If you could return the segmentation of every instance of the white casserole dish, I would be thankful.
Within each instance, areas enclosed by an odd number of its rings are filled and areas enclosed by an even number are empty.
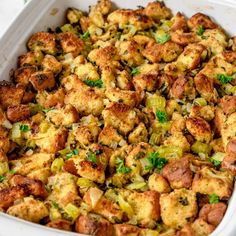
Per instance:
[[[0,41],[0,80],[9,80],[9,72],[11,69],[16,67],[17,57],[26,51],[26,47],[25,46],[28,39],[34,32],[47,30],[48,27],[53,28],[61,24],[64,18],[65,10],[69,7],[77,7],[87,12],[89,5],[94,4],[97,0],[39,0],[31,0],[9,28]],[[216,19],[217,22],[231,35],[236,35],[236,28],[235,24],[236,20],[236,1],[230,0],[165,0],[166,5],[175,13],[178,11],[182,11],[185,15],[190,16],[199,11],[204,13]],[[56,230],[28,222],[0,213],[0,236],[8,236],[12,235],[27,236],[38,236],[81,235],[76,233],[67,233],[63,231]],[[236,187],[230,200],[226,214],[222,221],[212,235],[213,236],[236,236],[236,225],[234,221],[236,217]],[[134,8],[139,5],[144,5],[153,0],[112,0],[115,6],[126,8]]]

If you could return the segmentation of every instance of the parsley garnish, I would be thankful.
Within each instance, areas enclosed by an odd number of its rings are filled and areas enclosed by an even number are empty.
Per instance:
[[[94,152],[89,151],[87,155],[87,159],[91,162],[96,164],[97,160],[96,155]]]
[[[217,74],[217,79],[223,84],[225,84],[230,82],[234,79],[233,78],[232,76],[227,76],[223,74]]]
[[[58,209],[59,209],[59,204],[57,202],[53,201],[51,203],[53,208]]]
[[[157,43],[162,44],[163,44],[170,40],[171,38],[169,34],[166,33],[161,36],[156,36],[155,38]]]
[[[15,174],[16,172],[16,170],[14,169],[12,169],[8,172],[11,174]]]
[[[196,35],[202,36],[204,32],[203,26],[201,25],[199,25],[196,32],[198,34]]]
[[[71,153],[66,154],[66,159],[68,159],[72,157],[74,155],[78,155],[79,152],[78,149],[75,149],[70,152]]]
[[[156,111],[156,116],[158,120],[160,123],[164,123],[168,121],[167,120],[166,112],[163,112],[159,110]]]
[[[156,223],[156,227],[159,231],[161,228],[161,224],[160,223]]]
[[[0,175],[0,182],[2,182],[7,178],[5,176]]]
[[[137,66],[136,68],[132,68],[131,75],[137,76],[136,75],[140,74],[140,72]]]
[[[215,166],[213,167],[217,167],[215,168],[219,167],[221,165],[221,161],[213,159],[214,158],[210,158],[210,162]]]
[[[120,166],[117,167],[116,172],[119,173],[125,174],[130,172],[132,170],[130,168],[125,166],[124,163],[124,161],[119,158],[117,158],[116,163]]]
[[[28,125],[23,124],[21,125],[20,126],[20,131],[24,132],[28,132],[30,129]]]
[[[88,79],[84,81],[85,84],[91,87],[96,87],[101,88],[103,84],[102,80],[101,79],[95,80],[90,80]]]
[[[164,158],[160,157],[158,152],[153,152],[149,154],[147,158],[150,164],[147,166],[145,166],[145,170],[151,170],[157,168],[159,170],[160,170],[165,166],[168,161]]]
[[[85,33],[81,35],[81,39],[86,40],[89,38],[89,32],[87,30]]]
[[[209,196],[209,200],[210,204],[215,204],[219,202],[219,196],[215,195],[217,194],[212,194],[210,195]]]

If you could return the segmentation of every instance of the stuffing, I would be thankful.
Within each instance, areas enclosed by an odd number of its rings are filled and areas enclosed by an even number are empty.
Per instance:
[[[200,117],[206,120],[206,121],[210,121],[214,119],[215,115],[215,108],[213,106],[207,105],[205,106],[193,105],[191,110],[190,115],[192,117]]]
[[[20,202],[10,207],[7,211],[7,213],[13,216],[15,216],[25,220],[38,223],[40,220],[48,216],[49,212],[44,203],[31,197],[26,197]]]
[[[111,223],[98,215],[92,214],[88,214],[90,215],[83,215],[79,217],[76,221],[76,223],[75,228],[76,232],[83,234],[87,234],[99,236],[107,235],[108,236],[112,236],[113,227],[112,227]]]
[[[43,53],[40,51],[30,51],[18,57],[18,63],[19,67],[32,66],[40,66],[44,57]]]
[[[171,88],[170,93],[173,98],[180,99],[184,99],[186,96],[189,100],[193,100],[194,99],[196,95],[196,91],[193,85],[194,84],[192,78],[188,78],[185,76],[181,76],[175,80]]]
[[[126,144],[126,142],[123,137],[123,136],[118,133],[116,129],[115,129],[111,126],[105,126],[101,132],[100,132],[98,137],[98,141],[100,144],[108,146],[112,148],[117,148],[117,146],[121,146],[125,144]]]
[[[27,119],[30,115],[30,109],[28,105],[24,105],[20,104],[21,105],[9,106],[8,105],[7,112],[7,116],[8,120],[12,122],[16,122],[21,121]]]
[[[50,126],[45,132],[36,133],[38,134],[34,135],[33,139],[35,139],[35,144],[40,148],[41,152],[52,153],[54,153],[64,148],[67,138],[68,134],[68,130],[64,128],[60,128],[56,129],[54,126]]]
[[[64,100],[65,94],[64,89],[61,88],[56,91],[49,93],[45,91],[39,92],[36,97],[37,102],[43,107],[47,108],[56,107],[62,107],[64,104]]]
[[[124,104],[120,103],[111,103],[110,105],[103,110],[102,115],[104,119],[104,124],[105,126],[109,126],[109,125],[113,127],[123,134],[125,134],[125,135],[131,131],[138,122],[138,119],[136,111]]]
[[[141,53],[140,54],[141,49],[137,42],[133,40],[129,40],[131,41],[118,41],[116,44],[121,60],[125,62],[130,66],[133,67],[143,64],[144,60],[144,59]]]
[[[191,226],[195,235],[198,236],[207,236],[209,235],[214,231],[215,227],[209,224],[202,219],[196,219],[192,224]]]
[[[79,121],[79,116],[76,110],[73,106],[69,105],[67,105],[63,108],[59,109],[53,109],[47,112],[47,117],[50,121],[51,122],[58,126],[63,125],[63,126],[72,125],[73,123],[77,123],[78,119]]]
[[[0,84],[0,106],[5,110],[6,110],[8,106],[12,106],[21,104],[21,102],[23,98],[24,93],[24,89],[20,86],[15,87],[10,85],[10,84],[5,83],[7,84]]]
[[[55,74],[59,74],[60,73],[62,69],[62,65],[54,56],[50,55],[45,55],[45,57],[43,59],[41,64],[43,71],[51,71]]]
[[[170,62],[174,60],[179,56],[182,51],[182,47],[179,45],[171,41],[169,41],[164,44],[158,44],[154,42],[150,41],[142,52],[143,56],[144,56],[150,61],[154,63],[157,63],[162,61],[165,62]]]
[[[82,39],[81,39],[73,33],[71,32],[67,32],[65,33],[60,33],[58,36],[58,38],[59,40],[64,53],[71,53],[75,56],[77,56],[84,48],[84,43]]]
[[[10,163],[12,167],[15,171],[18,174],[29,177],[34,176],[34,179],[37,179],[46,182],[50,174],[50,166],[54,158],[54,154],[40,153],[36,153],[29,156],[26,155],[16,160],[12,160]],[[33,174],[36,173],[38,174]]]
[[[188,21],[187,23],[188,23],[189,28],[194,29],[196,30],[199,26],[200,25],[205,29],[213,29],[218,27],[210,18],[210,17],[202,13],[197,13],[191,17]]]
[[[148,16],[141,12],[137,10],[135,11],[123,9],[119,9],[109,14],[107,18],[109,23],[119,25],[119,28],[123,28],[124,26],[128,24],[132,25],[139,30],[143,30],[147,29],[151,27],[153,23],[153,20]]]
[[[225,95],[227,96],[223,96],[220,101],[220,105],[223,111],[226,115],[230,115],[232,113],[236,111],[236,96],[231,96]]]
[[[226,172],[223,172],[212,169],[208,167],[205,167],[199,171],[194,177],[192,187],[193,192],[198,192],[204,194],[216,194],[221,199],[228,199],[231,194],[232,191],[233,177],[230,173]]]
[[[67,92],[65,96],[65,104],[70,104],[75,107],[78,112],[84,114],[82,115],[87,115],[92,114],[96,116],[101,114],[102,111],[104,107],[103,98],[103,94],[102,94],[95,88],[91,88],[83,83],[82,81],[78,81],[77,84],[78,87],[74,88]]]
[[[154,191],[147,191],[143,193],[138,193],[134,192],[129,195],[127,200],[131,206],[134,210],[135,214],[135,217],[138,222],[139,225],[146,228],[154,228],[155,226],[155,222],[159,220],[160,218],[160,211],[159,198],[160,196],[158,192]]]
[[[171,189],[168,182],[162,175],[155,173],[153,173],[153,174],[149,176],[148,183],[149,189],[155,191],[159,192],[160,193],[168,193],[172,190]]]
[[[167,138],[164,142],[164,145],[169,146],[167,145],[172,146],[177,146],[181,148],[183,152],[189,152],[190,148],[190,145],[186,137],[180,132],[176,133],[178,132],[175,133],[171,136]]]
[[[77,192],[76,177],[69,173],[63,173],[61,172],[51,176],[48,179],[48,184],[50,187],[52,191],[49,195],[47,199],[48,200],[52,202],[56,202],[61,208],[65,207],[67,204],[72,203],[79,199],[78,193]]]
[[[184,157],[180,159],[172,162],[171,162],[164,166],[163,171],[163,176],[169,181],[170,185],[173,189],[187,188],[191,187],[193,174],[190,168],[190,162],[188,158]]]
[[[117,88],[112,88],[110,89],[106,89],[106,90],[105,94],[108,99],[112,102],[123,103],[131,107],[133,107],[139,103],[139,96],[137,92],[128,90],[121,90]]]
[[[6,188],[0,189],[0,208],[2,209],[6,209],[13,205],[16,200],[21,199],[26,196],[26,192],[25,191],[22,187],[16,186],[17,187]]]
[[[125,224],[115,224],[114,227],[115,235],[118,236],[128,236],[133,235],[131,236],[136,236],[140,235],[140,229],[137,227],[133,225]]]
[[[211,129],[209,123],[202,118],[200,117],[190,117],[186,119],[186,127],[188,131],[192,134],[197,141],[205,142],[209,143],[210,142],[212,138],[212,134]]]
[[[26,220],[57,229],[98,236],[145,236],[149,235],[202,236],[211,234],[223,218],[233,191],[234,181],[236,174],[236,78],[236,37],[231,37],[209,17],[199,12],[189,18],[183,13],[178,12],[173,16],[171,10],[159,1],[147,2],[146,6],[139,6],[135,9],[122,9],[114,7],[112,0],[98,0],[87,12],[74,8],[67,8],[63,25],[48,28],[47,32],[36,32],[28,39],[26,51],[16,59],[16,67],[9,72],[10,82],[3,81],[0,85],[0,211]]]
[[[55,85],[55,79],[53,73],[49,71],[50,72],[36,72],[31,75],[29,79],[29,80],[32,84],[35,90],[42,91],[48,89],[52,89]]]
[[[199,218],[204,220],[206,222],[214,226],[217,226],[221,221],[223,217],[227,207],[225,203],[221,202],[214,204],[207,204],[202,207],[199,213]]]
[[[31,75],[37,71],[37,67],[36,66],[26,65],[28,66],[24,66],[19,68],[14,71],[14,80],[15,82],[26,86],[27,85],[29,84],[29,79]]]
[[[60,219],[56,219],[58,220],[49,221],[51,222],[47,223],[47,226],[52,228],[59,229],[67,231],[71,231],[71,222],[66,220]]]
[[[167,194],[162,194],[160,198],[161,216],[161,217],[163,221],[166,225],[177,229],[181,228],[186,224],[193,221],[197,214],[197,209],[196,194],[191,190],[183,189],[179,189]]]
[[[144,14],[150,17],[156,21],[158,22],[162,19],[169,19],[172,15],[170,9],[168,9],[165,5],[160,2],[151,2],[143,9]]]

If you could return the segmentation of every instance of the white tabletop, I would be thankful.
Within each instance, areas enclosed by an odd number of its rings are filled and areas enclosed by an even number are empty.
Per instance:
[[[14,19],[19,13],[23,8],[25,4],[26,1],[27,3],[27,0],[0,0],[0,38],[9,26]]]

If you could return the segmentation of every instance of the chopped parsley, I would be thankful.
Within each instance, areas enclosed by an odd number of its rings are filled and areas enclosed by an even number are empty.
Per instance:
[[[163,112],[159,110],[156,111],[156,116],[158,120],[160,123],[164,123],[167,122],[167,117],[166,112]]]
[[[202,25],[198,25],[197,32],[196,30],[197,35],[202,36],[204,32],[203,26]]]
[[[24,132],[28,132],[30,129],[28,125],[23,124],[21,125],[20,126],[20,131]]]
[[[145,166],[145,170],[151,170],[156,168],[156,169],[160,170],[165,166],[168,161],[164,158],[160,157],[158,152],[153,152],[149,154],[147,158],[149,162],[149,165],[147,166]]]
[[[180,197],[179,202],[180,203],[184,206],[190,205],[189,204],[187,197]]]
[[[161,228],[161,224],[160,223],[156,223],[156,227],[159,231]]]
[[[155,38],[157,43],[162,44],[163,44],[170,40],[171,38],[169,34],[167,33],[166,33],[161,36],[156,36]]]
[[[87,31],[79,37],[81,37],[81,39],[86,40],[89,38],[89,32]]]
[[[96,87],[101,88],[103,84],[102,80],[101,79],[95,80],[90,80],[88,79],[84,81],[85,84],[91,87]]]
[[[136,68],[132,68],[131,75],[137,76],[136,75],[140,74],[140,72],[137,66]]]
[[[15,174],[16,172],[16,170],[14,169],[12,169],[8,172],[11,174]]]
[[[233,78],[232,76],[227,76],[223,74],[217,74],[217,79],[223,84],[225,84],[230,82],[234,79]]]
[[[219,202],[219,196],[215,195],[217,194],[212,194],[210,195],[209,196],[209,200],[210,204],[215,204]]]
[[[87,160],[88,160],[93,163],[96,164],[97,160],[96,154],[93,152],[89,151],[87,154]]]
[[[124,163],[124,161],[119,158],[117,158],[116,162],[118,165],[117,169],[116,170],[117,173],[125,174],[130,172],[132,170],[130,168],[125,166]]]
[[[214,158],[210,158],[210,162],[214,165],[214,167],[218,168],[216,167],[220,167],[221,163],[221,161],[213,159]]]
[[[53,208],[58,209],[59,209],[59,204],[57,202],[53,201],[51,203]]]
[[[70,152],[66,154],[66,159],[68,159],[75,155],[78,155],[79,152],[78,149],[75,149]]]
[[[0,175],[0,182],[2,182],[7,178],[5,176]]]

